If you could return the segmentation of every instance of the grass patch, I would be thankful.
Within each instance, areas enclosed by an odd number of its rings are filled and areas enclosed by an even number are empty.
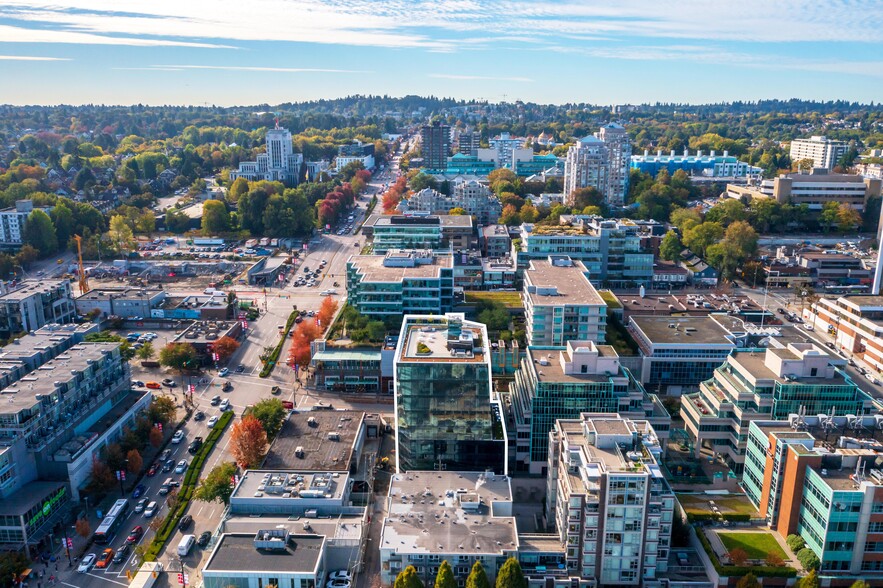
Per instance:
[[[601,297],[609,308],[615,309],[619,309],[623,308],[621,303],[620,303],[615,295],[609,290],[599,290],[598,292]]]
[[[747,497],[737,496],[722,496],[677,494],[678,500],[687,515],[711,515],[712,511],[710,507],[709,501],[713,501],[720,511],[722,515],[730,514],[734,514],[754,516],[759,516],[758,512]]]
[[[299,313],[295,305],[295,307],[286,322],[284,331],[281,335],[279,342],[272,352],[262,368],[259,377],[264,378],[268,377],[272,372],[277,363],[283,347]]]
[[[518,292],[499,291],[490,291],[486,292],[482,291],[470,291],[465,293],[465,300],[467,303],[490,302],[495,302],[503,305],[508,308],[523,308],[522,300]]]
[[[764,560],[769,554],[775,553],[785,560],[789,558],[770,532],[722,532],[718,531],[717,534],[728,551],[739,548],[745,551],[750,559],[759,560]]]
[[[766,577],[795,577],[797,574],[797,570],[789,566],[776,567],[763,565],[764,566],[738,566],[722,565],[711,546],[708,539],[701,528],[695,528],[696,535],[718,574],[725,577],[741,578],[750,572],[759,578]]]
[[[634,356],[638,355],[638,345],[627,331],[620,321],[611,315],[607,322],[605,342],[613,347],[620,356]]]

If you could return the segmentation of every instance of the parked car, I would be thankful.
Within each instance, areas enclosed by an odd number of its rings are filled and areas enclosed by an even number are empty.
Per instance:
[[[142,483],[136,486],[132,493],[132,498],[136,499],[143,495],[144,494],[146,490],[146,486]]]
[[[77,569],[77,573],[86,573],[90,571],[94,565],[97,558],[96,554],[92,553],[85,556],[81,561]]]
[[[219,407],[222,412],[227,410],[230,408],[230,404],[229,399],[225,398],[221,403]]]
[[[352,577],[347,570],[337,570],[329,573],[328,580],[339,580],[352,581]]]
[[[137,380],[133,380],[131,383],[133,387],[145,387],[145,383],[143,381]]]
[[[145,386],[149,389],[161,389],[161,385],[157,382],[151,381],[147,382],[146,382]]]
[[[228,380],[229,381],[225,381],[222,387],[222,391],[225,392],[229,392],[233,390],[233,387],[230,381]]]
[[[208,544],[211,538],[211,532],[206,531],[201,534],[197,540],[197,545],[201,548],[205,548]]]
[[[187,469],[189,463],[185,460],[180,460],[182,461],[179,461],[176,468],[175,469],[175,473],[179,474],[183,474]]]
[[[282,394],[281,393],[281,388],[278,386],[273,386],[271,390],[271,394],[276,395]]]
[[[171,443],[176,444],[180,444],[184,437],[184,432],[181,430],[177,430],[171,440]]]
[[[346,580],[332,580],[326,583],[326,588],[351,588],[351,582]]]
[[[228,375],[229,373],[229,369],[225,367],[220,370],[218,375],[220,376],[218,377],[224,377]]]
[[[169,387],[175,387],[177,384],[174,380],[167,378],[162,380],[162,385]]]
[[[114,550],[111,548],[105,548],[102,552],[98,557],[94,566],[99,569],[103,569],[107,567],[111,562],[113,558],[114,554]]]
[[[114,564],[118,564],[122,563],[126,560],[129,553],[131,549],[131,545],[128,543],[123,543],[117,550],[112,560]]]
[[[126,544],[133,544],[138,542],[143,535],[145,531],[141,525],[134,527],[126,539]]]
[[[179,530],[184,530],[188,528],[192,524],[193,520],[192,516],[189,514],[185,514],[180,520],[178,526]]]

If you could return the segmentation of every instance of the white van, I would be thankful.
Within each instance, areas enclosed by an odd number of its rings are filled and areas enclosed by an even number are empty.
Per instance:
[[[193,546],[195,542],[195,536],[191,534],[183,536],[177,547],[177,556],[182,557],[187,556],[189,552]]]

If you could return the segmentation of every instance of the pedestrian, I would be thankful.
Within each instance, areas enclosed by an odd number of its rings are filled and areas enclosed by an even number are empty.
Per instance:
[[[58,563],[56,560],[55,566],[55,570],[57,573],[58,569]]]

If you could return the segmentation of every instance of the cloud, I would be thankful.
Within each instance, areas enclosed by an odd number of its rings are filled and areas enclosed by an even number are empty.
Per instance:
[[[0,55],[0,61],[71,61],[70,58],[47,57],[37,56],[26,56],[4,55]]]
[[[0,43],[40,43],[106,45],[138,46],[145,47],[170,46],[196,48],[236,48],[232,46],[217,44],[179,41],[175,40],[126,37],[117,37],[69,31],[22,28],[8,25],[0,25]]]
[[[326,68],[297,68],[275,67],[253,66],[228,66],[224,65],[220,66],[210,65],[154,65],[147,69],[174,70],[211,70],[234,71],[272,72],[291,73],[333,73],[356,74],[371,74],[376,72],[365,70],[330,69]]]
[[[533,82],[534,80],[530,78],[522,77],[488,76],[472,75],[450,74],[433,73],[428,75],[428,77],[433,78],[457,80],[471,80],[494,81],[523,82]]]

